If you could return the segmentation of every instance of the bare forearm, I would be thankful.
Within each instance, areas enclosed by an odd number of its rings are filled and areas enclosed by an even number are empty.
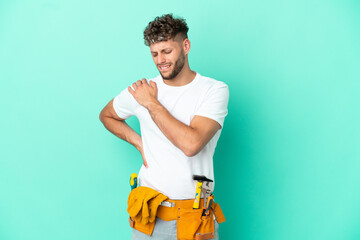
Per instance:
[[[147,107],[151,116],[153,120],[166,137],[177,147],[181,150],[187,155],[192,155],[193,150],[194,146],[198,143],[197,135],[194,129],[178,120],[171,115],[164,106],[163,106],[158,102],[154,102],[156,103],[151,104]]]
[[[101,120],[106,129],[121,139],[125,140],[126,141],[134,146],[138,149],[142,148],[142,143],[141,136],[130,127],[125,121],[126,120],[117,120],[113,118],[109,117],[105,117]]]

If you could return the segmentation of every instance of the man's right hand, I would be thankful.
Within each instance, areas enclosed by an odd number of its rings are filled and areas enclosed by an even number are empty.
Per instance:
[[[143,164],[147,169],[148,167],[148,166],[145,156],[143,149],[142,143],[141,142],[141,147],[137,148],[141,154],[143,160]]]
[[[134,146],[138,149],[141,154],[143,161],[144,166],[148,168],[147,162],[145,158],[141,136],[130,127],[125,121],[125,119],[119,118],[119,117],[116,113],[113,107],[113,100],[111,100],[104,108],[101,112],[99,117],[105,128],[118,137],[126,141]]]

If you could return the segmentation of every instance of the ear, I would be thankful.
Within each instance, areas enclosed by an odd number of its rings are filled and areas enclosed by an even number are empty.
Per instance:
[[[184,54],[187,55],[190,50],[191,46],[191,44],[188,38],[185,38],[183,42],[183,46]]]

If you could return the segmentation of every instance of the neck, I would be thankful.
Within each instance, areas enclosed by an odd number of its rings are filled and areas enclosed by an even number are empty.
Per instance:
[[[170,80],[163,80],[165,84],[172,86],[183,86],[193,81],[196,75],[196,72],[192,71],[189,66],[187,62],[186,62],[183,68],[176,77]]]

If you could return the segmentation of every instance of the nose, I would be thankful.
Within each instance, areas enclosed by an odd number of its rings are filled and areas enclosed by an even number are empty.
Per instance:
[[[158,57],[158,63],[161,64],[166,62],[166,59],[164,54],[159,54]]]

